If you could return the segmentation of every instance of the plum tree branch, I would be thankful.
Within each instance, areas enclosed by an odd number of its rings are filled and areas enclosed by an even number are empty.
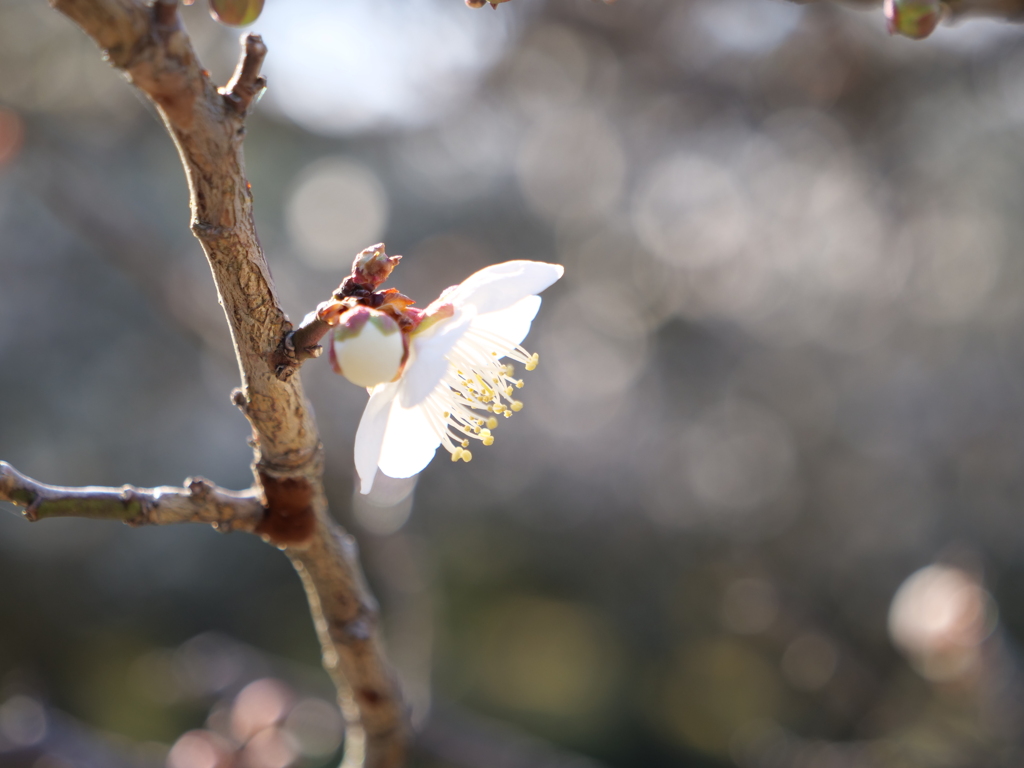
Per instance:
[[[1011,21],[1024,21],[1024,0],[944,0],[945,4],[948,9],[948,18],[952,21],[969,17],[980,17],[999,18]],[[881,6],[884,0],[842,0],[841,4],[869,7]],[[799,4],[810,4],[822,0],[790,0]]]
[[[318,431],[298,375],[278,376],[279,350],[293,328],[281,308],[254,225],[251,188],[246,178],[242,148],[246,115],[266,83],[258,73],[267,49],[257,35],[245,36],[240,64],[229,84],[218,90],[200,63],[178,15],[176,0],[50,0],[52,6],[75,22],[99,45],[105,57],[154,103],[179,152],[190,188],[191,228],[204,249],[229,324],[242,382],[232,397],[252,426],[254,485],[252,491],[264,510],[253,532],[286,551],[303,581],[322,648],[325,667],[337,686],[347,725],[345,768],[396,768],[404,764],[408,737],[406,710],[380,640],[377,604],[365,585],[354,541],[331,520],[324,490],[322,451]],[[65,503],[79,503],[79,514],[91,504],[123,520],[127,512],[119,489],[63,489]]]
[[[120,488],[98,487],[66,487],[43,484],[23,475],[6,462],[0,462],[0,499],[23,507],[25,517],[31,521],[57,517],[75,517],[121,521],[133,526],[158,525],[193,522],[210,524],[222,531],[254,531],[263,518],[265,510],[256,489],[238,492],[222,489],[202,478],[188,478],[182,487],[137,488],[129,485]]]
[[[1024,0],[947,0],[951,20],[972,16],[980,16],[996,18],[1001,18],[1012,21],[1024,21]]]

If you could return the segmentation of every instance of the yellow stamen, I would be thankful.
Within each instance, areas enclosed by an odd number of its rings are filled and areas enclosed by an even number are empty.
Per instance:
[[[464,462],[469,463],[472,459],[472,453],[468,450],[462,450],[461,454],[461,458]]]
[[[510,406],[513,411],[517,412],[521,411],[523,407],[523,403],[520,401],[512,401]]]

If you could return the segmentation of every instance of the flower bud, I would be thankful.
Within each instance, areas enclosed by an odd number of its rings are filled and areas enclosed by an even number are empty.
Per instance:
[[[264,0],[210,0],[210,9],[212,17],[223,24],[234,26],[245,26],[253,23],[263,11]]]
[[[388,256],[385,252],[383,243],[379,243],[363,250],[355,259],[352,269],[352,278],[359,284],[374,290],[387,280],[394,268],[401,261],[401,256]]]
[[[406,345],[397,322],[387,314],[363,306],[359,306],[343,315],[335,329],[330,347],[330,358],[334,370],[356,385],[369,388],[396,379],[400,373],[406,357]]]
[[[923,39],[931,35],[937,26],[943,15],[943,6],[940,0],[885,0],[884,11],[888,24],[889,34],[898,34],[916,40]]]

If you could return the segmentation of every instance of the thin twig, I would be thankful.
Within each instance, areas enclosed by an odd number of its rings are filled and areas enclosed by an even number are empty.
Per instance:
[[[232,78],[221,92],[230,105],[240,114],[246,114],[255,99],[266,87],[267,81],[259,72],[268,51],[260,36],[250,33],[242,38],[243,52]]]
[[[182,487],[139,488],[128,485],[118,488],[90,486],[86,487],[63,487],[44,484],[23,475],[6,462],[0,462],[0,499],[25,508],[24,515],[30,521],[59,517],[76,517],[106,520],[118,520],[134,526],[185,523],[207,523],[222,531],[242,530],[254,531],[263,518],[265,511],[256,489],[238,492],[222,489],[202,478],[189,478]]]
[[[987,17],[1019,22],[1024,21],[1024,0],[944,0],[948,10],[948,21],[954,21],[969,17]],[[868,7],[876,7],[882,5],[883,0],[838,0],[838,4]],[[798,4],[811,4],[822,0],[789,0]],[[829,0],[836,3],[837,0]]]
[[[275,356],[275,372],[279,379],[286,380],[294,374],[304,361],[320,357],[324,349],[318,344],[332,327],[315,311],[308,314],[296,329],[286,334]]]
[[[1011,21],[1024,21],[1024,0],[947,0],[947,4],[950,10],[950,16],[951,20],[972,16],[980,16],[1005,19]]]

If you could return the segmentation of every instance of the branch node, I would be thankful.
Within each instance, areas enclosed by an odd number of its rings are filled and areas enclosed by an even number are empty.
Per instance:
[[[323,353],[323,347],[318,343],[330,329],[330,325],[322,319],[314,312],[307,316],[297,329],[287,331],[284,335],[281,343],[272,356],[271,363],[278,379],[286,382],[306,360],[319,358]]]
[[[212,484],[206,479],[202,477],[190,477],[185,480],[185,486],[188,488],[190,496],[194,499],[205,499],[212,493]]]
[[[263,519],[255,528],[255,532],[279,547],[307,544],[315,532],[316,521],[313,505],[314,491],[312,484],[306,479],[295,477],[280,478],[260,467],[257,471],[266,501],[266,513]]]
[[[224,237],[226,233],[224,227],[205,221],[198,219],[193,219],[190,225],[191,230],[194,236],[202,242],[210,242],[218,240]]]
[[[356,616],[348,620],[337,619],[330,622],[331,636],[338,642],[348,645],[355,643],[367,641],[373,634],[376,621],[375,611],[363,606]]]
[[[39,519],[38,514],[38,510],[40,503],[39,497],[37,497],[25,507],[23,511],[23,517],[29,522],[38,522]]]

